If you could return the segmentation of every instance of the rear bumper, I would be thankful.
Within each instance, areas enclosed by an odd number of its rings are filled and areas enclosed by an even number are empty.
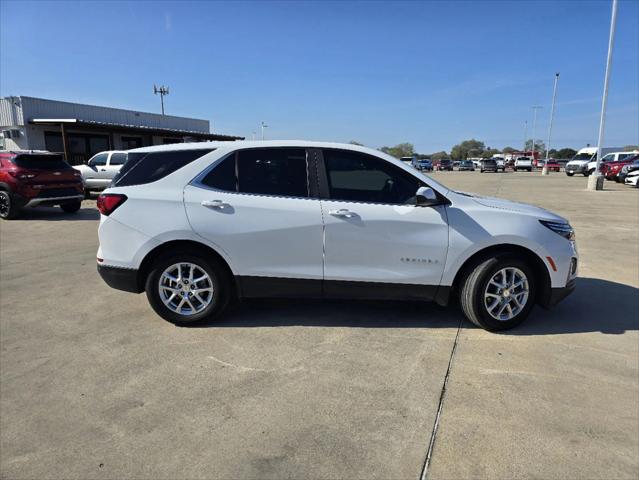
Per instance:
[[[97,267],[98,272],[107,285],[108,285],[112,288],[133,293],[140,293],[144,290],[139,286],[138,277],[138,270],[108,266],[98,264]]]
[[[55,205],[59,204],[72,202],[77,201],[82,201],[85,195],[81,194],[77,195],[50,198],[44,197],[38,198],[40,197],[30,199],[25,202],[24,207],[35,207],[42,204],[51,205]]]

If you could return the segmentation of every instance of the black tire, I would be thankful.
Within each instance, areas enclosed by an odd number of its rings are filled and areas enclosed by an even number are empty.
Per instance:
[[[157,259],[152,266],[146,278],[145,287],[147,298],[154,311],[164,319],[176,325],[185,326],[190,326],[219,317],[229,303],[231,292],[231,280],[226,270],[213,258],[203,252],[189,252],[185,250],[179,249]],[[160,296],[159,287],[160,278],[163,272],[172,265],[185,262],[193,264],[207,273],[211,281],[213,289],[211,302],[202,311],[189,315],[182,315],[170,309],[165,305]]]
[[[7,220],[14,219],[18,217],[20,211],[19,207],[13,199],[11,193],[4,190],[0,190],[0,218]]]
[[[502,254],[484,260],[465,272],[466,277],[462,279],[460,293],[460,302],[463,313],[473,324],[490,331],[497,331],[510,329],[518,325],[528,316],[534,305],[536,292],[536,279],[532,268],[525,262],[513,255]],[[516,316],[508,320],[498,320],[490,314],[484,302],[484,295],[489,282],[502,268],[513,267],[522,271],[528,279],[529,292],[527,300],[522,309]]]
[[[590,172],[589,171],[585,171],[582,173],[584,177],[588,177],[590,174]]]
[[[80,210],[81,206],[81,202],[80,201],[76,201],[76,202],[65,203],[60,205],[60,208],[66,213],[75,213]]]
[[[565,172],[567,176],[572,177],[574,174],[574,172],[569,172],[567,171]]]
[[[89,189],[85,189],[84,192],[85,199],[90,199],[91,197],[91,191]]]

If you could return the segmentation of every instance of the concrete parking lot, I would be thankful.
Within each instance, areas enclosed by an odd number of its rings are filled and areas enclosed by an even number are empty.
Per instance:
[[[441,400],[441,411],[427,472],[427,478],[638,478],[639,464],[639,191],[607,181],[603,192],[586,192],[586,178],[520,173],[439,172],[432,175],[452,188],[537,204],[567,217],[575,227],[581,260],[577,291],[551,312],[536,308],[525,325],[497,335],[471,326],[456,307],[443,308],[432,304],[295,301],[259,301],[237,306],[223,320],[196,328],[177,328],[153,314],[144,297],[108,289],[97,274],[95,264],[98,215],[94,201],[85,201],[79,215],[67,215],[56,209],[31,210],[18,220],[0,223],[0,478],[401,478],[421,478]],[[441,392],[447,371],[449,375],[444,397]]]

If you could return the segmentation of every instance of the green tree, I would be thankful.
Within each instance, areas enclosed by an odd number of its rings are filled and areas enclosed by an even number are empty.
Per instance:
[[[484,142],[479,141],[475,139],[469,139],[471,140],[466,140],[454,146],[451,150],[451,157],[456,160],[466,159],[471,157],[478,156],[485,150],[485,146]]]
[[[545,152],[545,144],[544,142],[540,140],[536,140],[535,143],[535,151],[540,152]],[[533,142],[532,144],[532,139],[530,139],[526,141],[525,146],[525,150],[529,152],[532,148]]]
[[[351,140],[349,143],[349,144],[354,145],[360,146],[364,146],[363,144],[358,142],[359,141]]]
[[[401,143],[393,147],[389,147],[385,146],[379,149],[383,152],[397,158],[406,157],[411,157],[415,154],[415,150],[413,144],[409,143]]]
[[[624,147],[624,151],[632,151],[639,150],[639,146],[635,145],[627,145]]]
[[[507,154],[508,154],[512,153],[518,150],[512,147],[508,146],[502,149],[502,153]]]
[[[449,158],[448,152],[444,151],[439,151],[430,155],[430,159],[434,162],[438,162],[442,159]]]
[[[570,159],[576,155],[577,151],[571,148],[563,148],[559,150],[558,150],[556,154],[556,158],[561,159]]]
[[[481,153],[481,157],[484,158],[490,158],[494,156],[492,155],[500,154],[501,152],[500,150],[492,148],[488,148]]]

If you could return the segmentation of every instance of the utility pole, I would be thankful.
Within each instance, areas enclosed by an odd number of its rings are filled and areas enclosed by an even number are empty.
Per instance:
[[[588,179],[588,190],[603,190],[603,177],[600,171],[601,154],[604,139],[605,121],[609,85],[609,81],[614,43],[614,39],[616,27],[616,23],[618,0],[613,0],[612,5],[612,9],[610,30],[606,69],[605,74],[604,86],[602,102],[597,150],[597,159],[595,171]]]
[[[269,127],[268,126],[263,120],[261,123],[261,134],[262,142],[264,139],[264,129]]]
[[[169,87],[162,86],[158,87],[154,84],[154,94],[159,94],[161,98],[161,102],[162,114],[163,116],[165,114],[164,109],[164,105],[163,100],[164,96],[169,94]]]
[[[533,111],[533,116],[532,137],[532,159],[531,161],[534,165],[535,157],[535,130],[536,126],[537,110],[538,110],[544,107],[541,106],[534,106],[532,107]]]
[[[528,138],[527,139],[528,124],[527,120],[525,120],[524,125],[524,133],[525,131],[524,138],[523,149],[522,149],[525,155],[526,149],[526,145]]]
[[[559,71],[555,75],[555,79],[554,84],[551,110],[550,117],[549,125],[548,138],[546,148],[546,152],[545,161],[544,165],[542,169],[542,175],[548,175],[548,170],[547,165],[549,158],[549,152],[550,148],[552,131],[554,115],[556,102],[557,89],[559,77]]]

